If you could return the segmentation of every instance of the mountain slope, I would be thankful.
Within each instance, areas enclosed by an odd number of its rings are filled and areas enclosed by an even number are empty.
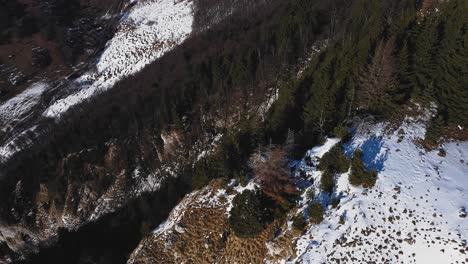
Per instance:
[[[26,259],[40,249],[54,245],[62,233],[75,232],[83,226],[121,209],[132,211],[128,204],[141,198],[145,207],[143,195],[149,192],[153,195],[168,181],[171,189],[174,181],[181,184],[168,200],[180,196],[191,184],[188,178],[193,174],[186,169],[208,154],[217,143],[223,130],[239,121],[239,114],[250,113],[255,116],[258,108],[264,101],[270,101],[269,93],[264,86],[251,92],[252,97],[244,101],[232,100],[230,104],[234,112],[220,112],[218,108],[195,111],[182,108],[188,106],[180,97],[193,98],[192,94],[181,92],[188,88],[187,83],[198,83],[194,75],[202,73],[201,64],[217,60],[222,51],[233,51],[233,47],[225,48],[226,42],[223,35],[217,35],[214,31],[192,36],[191,43],[183,43],[137,73],[126,77],[98,96],[92,96],[58,118],[51,119],[42,114],[49,104],[64,96],[86,90],[87,86],[82,87],[72,79],[52,88],[43,86],[47,90],[31,94],[27,93],[7,101],[6,109],[25,110],[10,118],[12,113],[2,112],[13,125],[6,124],[7,129],[2,136],[3,144],[2,150],[3,158],[0,173],[2,182],[0,194],[5,200],[0,206],[2,216],[1,233],[2,261],[9,263]],[[141,219],[138,211],[136,220],[124,212],[123,214],[133,219],[136,230],[140,225],[151,225],[160,218]],[[214,41],[220,44],[217,48],[207,50],[202,46],[193,44]],[[218,33],[227,27],[238,35],[236,31],[242,24],[233,26],[225,22],[217,28]],[[170,11],[174,2],[155,1],[150,7],[170,5]],[[203,103],[195,100],[188,105],[194,109]],[[223,96],[231,100],[231,95],[240,91],[233,89]],[[134,6],[135,10],[144,10],[144,1]],[[155,26],[139,20],[144,28]],[[171,102],[178,105],[178,112],[173,111]],[[164,51],[174,47],[170,40]],[[163,80],[160,88],[155,85],[158,80]],[[155,56],[143,53],[132,55],[139,56]],[[192,58],[186,57],[186,53],[196,54]],[[184,119],[185,124],[178,122],[175,118]],[[255,18],[261,21],[266,17],[262,15]],[[172,176],[184,179],[171,181]],[[186,7],[187,2],[176,3]],[[201,88],[192,91],[203,93]],[[191,62],[196,68],[187,67]],[[265,13],[273,11],[268,8]],[[235,19],[246,19],[241,16]],[[125,72],[126,68],[119,68]]]
[[[376,262],[419,261],[422,250],[437,224],[441,244],[431,243],[440,253],[431,252],[434,259],[445,256],[460,262],[465,251],[463,226],[466,213],[464,179],[468,119],[466,79],[468,7],[463,0],[440,1],[308,0],[141,0],[115,3],[118,8],[103,16],[98,11],[96,20],[117,21],[114,37],[66,76],[42,80],[0,103],[0,262],[65,263],[125,263],[141,238],[148,236],[129,261],[151,262],[159,257],[167,262],[187,261],[304,262],[324,261],[359,262],[366,258]],[[168,217],[171,209],[186,193],[190,194]],[[149,234],[167,216],[170,220],[153,234]],[[210,219],[212,223],[200,229],[200,219]],[[196,203],[195,215],[182,213]],[[409,234],[413,224],[425,227]],[[385,255],[368,254],[375,247]],[[355,249],[351,260],[348,255],[350,245]],[[250,182],[248,191],[238,186]],[[182,222],[185,232],[172,222]],[[63,0],[43,0],[59,4]],[[441,201],[433,196],[440,191]],[[208,238],[207,247],[199,248]]]
[[[304,195],[297,205],[300,209],[296,209],[285,219],[273,223],[257,237],[248,239],[237,238],[227,223],[233,197],[247,189],[255,188],[254,179],[244,188],[238,186],[233,188],[216,182],[203,189],[189,194],[171,213],[167,221],[146,238],[133,253],[128,263],[261,263],[367,263],[464,263],[467,258],[467,221],[466,216],[468,179],[467,178],[468,166],[465,162],[468,154],[467,142],[449,142],[443,145],[446,156],[439,155],[437,151],[426,151],[417,143],[424,134],[424,124],[430,115],[419,118],[407,118],[399,128],[389,132],[385,123],[361,124],[352,139],[345,144],[345,153],[353,153],[357,147],[363,150],[366,167],[379,169],[378,177],[375,187],[367,189],[351,185],[348,178],[349,172],[336,176],[337,183],[331,195],[321,190],[320,181],[323,172],[306,160],[321,162],[320,158],[339,142],[335,139],[329,139],[325,145],[310,150],[296,168],[296,177],[312,183],[304,192],[314,189],[315,195],[311,198]],[[307,211],[307,205],[317,199],[326,209],[324,221],[318,225],[310,224],[302,234],[294,229],[288,219],[297,211]],[[341,201],[336,208],[331,205],[331,198],[337,198]],[[239,250],[238,254],[231,254]]]
[[[368,190],[354,187],[349,184],[348,173],[338,176],[335,193],[341,200],[337,209],[330,209],[325,218],[324,222],[311,228],[297,241],[298,257],[296,261],[306,263],[320,263],[332,261],[342,263],[464,263],[467,258],[466,252],[467,248],[466,241],[468,228],[465,210],[468,206],[466,197],[468,185],[468,167],[465,161],[468,154],[468,146],[466,142],[448,142],[442,146],[446,156],[439,155],[438,151],[427,152],[417,142],[423,137],[425,128],[421,119],[407,118],[399,129],[389,134],[385,132],[385,123],[362,127],[348,144],[348,150],[358,148],[363,149],[366,166],[379,170],[376,186]]]

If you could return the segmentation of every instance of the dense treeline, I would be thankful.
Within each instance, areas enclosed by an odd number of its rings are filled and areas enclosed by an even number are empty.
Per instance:
[[[356,1],[350,5],[350,14],[346,29],[332,34],[336,39],[330,40],[328,48],[318,56],[314,57],[302,78],[284,83],[280,91],[280,98],[276,103],[263,132],[267,138],[272,138],[278,143],[283,142],[291,129],[296,132],[299,149],[298,154],[302,156],[304,149],[320,142],[326,134],[334,134],[346,138],[342,124],[358,115],[373,115],[382,119],[402,118],[405,114],[403,106],[411,101],[422,104],[427,108],[431,102],[437,103],[438,113],[430,125],[427,136],[435,141],[441,136],[441,127],[453,125],[466,126],[468,110],[466,101],[468,97],[466,42],[466,17],[467,5],[462,1],[441,4],[440,10],[435,8],[418,12],[419,6],[413,1],[391,1],[390,2],[368,1]],[[344,173],[351,165],[350,183],[368,188],[373,187],[377,179],[377,172],[366,168],[362,160],[362,152],[357,150],[351,162],[344,156],[342,146],[338,145],[322,158],[319,168],[324,170],[319,187],[325,192],[332,193],[335,185],[334,173]],[[308,208],[309,219],[314,223],[320,223],[323,219],[323,207],[315,201]],[[305,225],[303,213],[293,217],[293,225],[300,230]],[[262,178],[262,173],[254,172],[256,177]],[[332,205],[336,207],[339,201],[335,199]],[[233,228],[243,228],[238,222]],[[333,26],[333,16],[332,12],[329,18]],[[267,208],[267,205],[255,205],[260,208]],[[270,176],[271,181],[282,182]],[[239,206],[235,204],[234,209],[239,210]],[[457,20],[460,15],[463,19]],[[330,30],[335,30],[331,25]]]
[[[39,183],[56,182],[53,188],[59,196],[65,192],[66,179],[54,179],[57,175],[56,164],[69,153],[77,153],[84,149],[89,149],[75,162],[96,164],[102,162],[107,149],[106,142],[112,140],[120,143],[125,150],[128,164],[135,163],[142,151],[139,140],[149,132],[157,145],[161,145],[160,131],[168,127],[174,127],[184,133],[185,146],[189,146],[205,131],[220,129],[203,121],[209,115],[222,121],[226,130],[220,149],[212,159],[220,166],[214,166],[212,161],[201,160],[197,170],[187,174],[187,179],[192,180],[195,171],[205,172],[210,177],[245,175],[246,164],[250,154],[260,142],[266,141],[258,121],[247,116],[249,98],[257,97],[259,102],[263,99],[265,86],[260,84],[270,82],[280,71],[298,60],[319,35],[325,31],[329,22],[327,15],[328,1],[318,1],[311,5],[309,1],[300,0],[291,2],[273,1],[257,10],[237,14],[206,32],[192,38],[134,76],[120,82],[114,88],[91,99],[67,113],[56,127],[37,143],[32,151],[25,153],[28,157],[16,160],[17,168],[10,170],[12,185],[18,177],[25,180],[23,200],[32,200],[39,187]],[[9,205],[15,203],[10,195],[13,186],[4,184],[1,188],[7,202],[2,204],[2,215],[7,215]],[[229,129],[230,112],[239,112],[239,129]],[[70,180],[80,182],[88,179],[76,175]],[[17,166],[26,163],[31,166]],[[188,165],[187,172],[193,169]]]
[[[214,177],[245,177],[249,170],[247,164],[251,153],[260,145],[283,142],[289,130],[294,132],[298,153],[321,141],[322,137],[343,127],[344,123],[355,115],[371,113],[383,119],[399,113],[402,105],[411,99],[424,103],[435,101],[439,106],[435,124],[442,127],[453,124],[467,126],[466,51],[467,6],[462,0],[440,3],[440,11],[422,17],[418,11],[418,4],[411,0],[387,1],[362,0],[350,1],[314,1],[304,0],[284,1],[276,0],[256,9],[236,14],[207,31],[189,39],[185,43],[134,76],[120,82],[112,89],[79,106],[67,114],[42,147],[19,162],[30,166],[18,168],[14,174],[25,179],[26,187],[25,201],[34,196],[40,182],[47,182],[55,175],[54,164],[69,153],[91,148],[93,153],[82,157],[82,161],[100,162],[106,149],[105,143],[112,139],[123,143],[130,164],[141,154],[138,138],[146,131],[150,131],[155,141],[161,143],[160,132],[171,125],[184,132],[186,146],[194,142],[203,131],[220,129],[204,121],[208,114],[225,124],[224,138],[214,154],[187,168],[187,180],[196,179],[192,187],[200,187]],[[252,115],[247,115],[251,98],[264,96],[265,83],[271,84],[273,79],[280,82],[279,97],[264,124]],[[295,79],[287,72],[305,56],[316,41],[327,38],[328,47],[311,59],[301,78]],[[7,196],[1,208],[2,215],[7,215],[13,198],[8,196],[13,186],[2,185],[0,193]],[[229,126],[233,112],[240,112],[235,130]]]
[[[336,41],[330,43],[329,47],[313,60],[302,79],[285,84],[269,121],[270,132],[280,138],[285,136],[285,129],[292,128],[296,131],[305,146],[316,143],[334,127],[358,114],[372,114],[381,118],[389,118],[403,115],[401,106],[412,100],[428,107],[431,101],[438,105],[438,115],[434,119],[428,136],[436,140],[441,136],[442,127],[458,125],[464,127],[468,126],[467,47],[467,6],[465,1],[452,1],[441,3],[431,9],[418,12],[420,6],[414,1],[355,1],[351,6],[346,29],[335,35]]]

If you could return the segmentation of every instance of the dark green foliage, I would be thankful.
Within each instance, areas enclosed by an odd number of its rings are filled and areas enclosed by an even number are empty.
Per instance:
[[[396,83],[384,91],[385,102],[369,102],[369,111],[377,112],[382,117],[387,117],[411,99],[426,104],[430,101],[438,102],[438,115],[429,127],[427,137],[436,142],[446,125],[457,124],[468,127],[467,108],[466,65],[467,53],[467,6],[462,0],[445,1],[440,4],[440,12],[417,22],[417,8],[413,0],[392,1],[317,1],[303,0],[277,1],[261,7],[258,12],[237,14],[209,30],[194,36],[141,71],[118,83],[114,87],[68,112],[52,135],[45,140],[39,139],[34,151],[14,163],[31,165],[21,169],[24,179],[37,179],[30,190],[38,190],[40,181],[54,177],[56,169],[51,164],[56,164],[68,154],[91,148],[106,149],[104,143],[113,140],[130,141],[147,131],[157,139],[161,131],[172,124],[182,131],[188,146],[207,132],[221,132],[225,135],[220,146],[212,156],[199,161],[194,167],[187,168],[188,185],[195,188],[201,187],[214,177],[238,178],[247,175],[246,162],[252,151],[260,144],[283,143],[289,130],[294,131],[295,145],[302,149],[318,143],[336,127],[357,114],[368,114],[356,111],[356,93],[359,89],[359,79],[375,56],[377,44],[395,38],[395,46],[392,53],[395,58]],[[262,97],[265,93],[261,88],[269,85],[273,79],[280,84],[279,97],[266,118],[266,125],[246,111],[247,101],[252,95]],[[319,39],[329,39],[325,49],[310,60],[300,78],[291,78],[285,69],[293,68],[299,58],[307,54],[310,47]],[[350,181],[354,184],[372,187],[376,180],[376,171],[366,171],[358,152],[354,157]],[[76,6],[76,2],[53,1],[64,8],[64,13],[44,24],[59,25],[40,29],[50,31],[50,38],[60,37],[62,25],[77,14],[68,14]],[[322,158],[321,169],[336,173],[347,171],[350,162],[342,156],[342,150],[333,150]],[[11,12],[0,9],[1,35],[15,35],[8,29],[12,22],[20,19],[22,10]],[[206,127],[205,118],[219,119],[219,123],[230,124],[232,109],[240,114],[242,121],[233,128]],[[338,4],[337,27],[330,27],[332,4]],[[14,188],[2,185],[1,198],[6,201]],[[10,214],[6,205],[0,205],[2,215]],[[344,129],[340,128],[332,133],[338,137]],[[139,144],[128,144],[126,151]],[[12,179],[19,173],[11,170]],[[129,160],[136,157],[129,151]],[[7,21],[11,15],[18,16]]]
[[[347,138],[349,135],[350,134],[347,127],[341,124],[337,126],[332,130],[331,135],[335,137],[339,138],[343,140]]]
[[[444,149],[440,149],[438,153],[438,156],[442,157],[446,157],[447,154],[445,150]]]
[[[270,206],[269,201],[264,198],[259,191],[255,191],[247,190],[236,196],[233,201],[233,207],[230,213],[230,216],[228,220],[230,226],[233,230],[236,236],[245,238],[254,237],[264,230],[267,224],[273,220],[273,213],[269,208]]]
[[[306,192],[306,198],[308,201],[313,200],[315,196],[315,192],[314,188],[309,188]]]
[[[429,133],[430,141],[436,141],[439,136],[435,131],[447,125],[468,125],[468,66],[468,53],[467,49],[468,37],[466,30],[468,26],[468,19],[466,15],[468,8],[465,1],[459,0],[442,3],[439,7],[440,12],[436,15],[430,15],[421,22],[413,24],[407,32],[402,34],[404,40],[404,44],[400,53],[400,86],[404,89],[410,90],[413,98],[422,103],[434,102],[438,103],[438,118],[433,119],[435,129]]]
[[[203,187],[208,184],[211,179],[209,178],[209,174],[206,170],[207,166],[204,159],[195,165],[192,178],[191,179],[191,184],[193,189],[199,189]]]
[[[374,186],[377,179],[377,171],[373,169],[373,170],[368,171],[365,167],[365,166],[362,160],[363,152],[360,150],[356,150],[353,157],[351,164],[351,173],[349,177],[349,180],[351,184],[355,185],[359,185],[368,188],[370,188]]]
[[[458,124],[464,126],[468,126],[468,38],[467,30],[468,26],[468,19],[466,15],[468,11],[468,5],[463,1],[451,1],[443,10],[447,15],[443,17],[437,26],[439,34],[435,62],[436,67],[435,71],[436,75],[432,77],[435,89],[435,99],[438,99],[443,114],[447,123]]]
[[[369,0],[346,3],[339,3],[345,8],[339,12],[342,33],[338,34],[343,38],[338,41],[329,43],[329,47],[320,54],[312,58],[299,80],[284,82],[281,87],[279,97],[272,110],[268,123],[269,128],[268,132],[274,136],[278,134],[284,135],[288,128],[294,129],[297,133],[296,141],[298,146],[309,147],[316,144],[335,127],[353,114],[355,91],[361,68],[365,66],[367,62],[380,33],[381,26],[384,22],[383,13],[388,4]],[[336,131],[338,136],[343,136],[344,130]],[[329,33],[335,33],[336,27],[331,27]],[[333,16],[330,20],[335,22]]]
[[[308,208],[308,214],[310,222],[314,224],[318,224],[322,222],[324,218],[324,210],[320,203],[316,201],[314,201]]]
[[[128,160],[140,160],[139,144],[132,144],[145,135],[158,141],[163,130],[174,127],[182,133],[184,146],[189,146],[208,133],[220,133],[224,135],[219,147],[214,153],[214,157],[208,157],[193,164],[187,164],[187,183],[194,188],[199,188],[215,177],[237,178],[247,174],[247,161],[253,149],[268,142],[270,135],[265,135],[261,120],[254,118],[246,105],[253,96],[259,97],[258,102],[263,102],[266,87],[287,65],[286,61],[297,62],[297,58],[301,56],[325,27],[328,20],[323,18],[328,1],[321,0],[319,5],[311,5],[307,0],[286,2],[277,0],[252,13],[238,14],[210,29],[192,37],[138,73],[118,82],[114,87],[68,111],[61,122],[35,144],[35,150],[13,162],[15,167],[24,162],[31,165],[22,177],[31,178],[35,171],[42,171],[41,176],[45,179],[53,178],[56,173],[52,167],[70,153],[89,148],[106,151],[105,141],[130,142],[123,147],[128,154]],[[31,195],[38,190],[35,182],[31,188]],[[19,177],[12,166],[12,179]],[[154,166],[159,166],[158,158],[153,158]],[[282,139],[288,133],[286,128],[281,134]],[[2,191],[5,195],[12,192]],[[7,206],[0,206],[0,211]]]
[[[222,139],[220,144],[212,154],[198,161],[193,169],[192,186],[196,189],[203,187],[210,181],[216,178],[222,177],[226,177],[230,179],[236,179],[242,184],[246,184],[248,180],[248,174],[249,170],[247,163],[250,155],[258,144],[257,133],[259,133],[258,129],[255,125],[255,120],[249,121],[242,121],[240,125],[240,130],[235,132],[231,131],[227,133]]]
[[[428,143],[428,147],[432,148],[436,146],[442,134],[442,130],[445,124],[443,117],[439,115],[432,119],[429,126],[428,126],[425,134],[425,138],[424,140],[427,145]]]
[[[328,152],[323,155],[318,166],[319,169],[323,171],[328,171],[332,173],[344,173],[348,171],[350,165],[350,161],[348,157],[347,157],[343,154],[344,152],[342,144],[337,144]]]
[[[336,208],[339,204],[340,203],[340,199],[338,198],[333,198],[331,202],[332,208]]]
[[[439,114],[443,120],[441,128],[450,125],[468,126],[468,57],[467,50],[468,37],[465,29],[468,27],[467,4],[462,0],[449,1],[437,4],[440,12],[418,18],[418,6],[412,1],[388,1],[384,2],[365,0],[350,3],[347,9],[351,18],[345,22],[343,35],[341,40],[331,43],[327,49],[312,59],[300,79],[282,83],[278,101],[274,106],[268,123],[272,131],[280,131],[283,136],[287,128],[293,128],[296,132],[296,140],[299,146],[304,145],[310,146],[318,143],[320,137],[332,132],[333,135],[340,136],[344,130],[340,127],[331,131],[338,124],[356,114],[373,114],[383,119],[401,115],[402,106],[412,99],[426,106],[431,102],[436,102],[439,107]],[[297,120],[296,116],[301,116],[303,120]],[[441,136],[434,133],[435,138]]]
[[[299,214],[295,215],[292,219],[292,225],[296,230],[303,231],[306,226],[306,222],[304,216],[304,215],[301,211]]]
[[[320,182],[320,188],[324,191],[330,194],[332,193],[335,186],[335,184],[334,173],[329,170],[325,170],[322,174]]]

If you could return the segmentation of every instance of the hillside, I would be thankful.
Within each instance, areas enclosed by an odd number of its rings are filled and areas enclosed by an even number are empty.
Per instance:
[[[107,1],[18,0],[0,2],[0,212],[0,263],[233,263],[364,263],[466,263],[466,216],[468,129],[468,16],[468,6],[464,0],[437,1],[313,0],[155,0]]]
[[[261,263],[374,263],[465,263],[467,258],[466,191],[468,187],[466,173],[468,169],[466,164],[467,146],[465,142],[451,142],[443,145],[446,156],[438,155],[438,151],[425,151],[417,142],[424,134],[426,117],[407,118],[397,130],[386,132],[387,123],[361,124],[359,129],[349,142],[345,142],[345,152],[352,153],[357,148],[362,149],[366,167],[379,169],[378,178],[375,186],[371,189],[356,187],[349,183],[349,171],[336,176],[336,185],[331,195],[320,188],[320,179],[323,174],[316,166],[309,166],[306,161],[308,157],[319,160],[340,140],[328,139],[325,145],[311,149],[301,161],[290,161],[297,164],[295,176],[309,183],[303,192],[315,189],[315,197],[302,196],[288,216],[271,224],[258,237],[247,239],[238,239],[227,223],[233,197],[247,189],[256,188],[255,179],[244,188],[233,183],[212,182],[208,187],[189,194],[171,213],[165,222],[144,239],[132,255],[128,263]],[[293,229],[291,218],[298,212],[306,212],[313,200],[319,201],[326,209],[323,222],[318,225],[308,224],[302,233]],[[336,207],[331,205],[332,198],[340,199]]]

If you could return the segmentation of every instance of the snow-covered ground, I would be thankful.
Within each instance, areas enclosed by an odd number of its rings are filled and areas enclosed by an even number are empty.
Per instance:
[[[0,124],[7,124],[10,122],[17,121],[33,107],[38,103],[41,95],[47,88],[48,85],[44,83],[36,83],[26,90],[18,95],[0,104]],[[0,129],[4,132],[9,127],[5,126]]]
[[[323,145],[316,147],[307,152],[303,160],[293,163],[297,169],[296,175],[304,180],[304,189],[315,191],[312,199],[320,201],[326,208],[325,219],[320,225],[309,225],[308,229],[298,237],[294,235],[290,244],[295,248],[295,253],[288,251],[285,245],[292,233],[285,229],[278,237],[266,243],[269,255],[263,260],[267,263],[419,263],[424,264],[467,263],[467,245],[468,225],[466,215],[468,187],[468,142],[452,142],[444,144],[445,156],[439,150],[428,152],[415,143],[425,134],[424,121],[430,118],[430,113],[417,119],[408,118],[394,133],[386,133],[386,125],[381,123],[360,127],[351,141],[344,144],[345,153],[351,154],[358,148],[364,151],[363,160],[367,167],[376,169],[379,173],[376,185],[370,189],[349,185],[349,172],[337,176],[336,186],[332,196],[320,190],[320,179],[323,173],[316,168],[321,158],[336,145],[340,143],[340,139],[328,138]],[[210,186],[187,195],[181,203],[174,208],[167,220],[153,232],[151,238],[163,238],[163,241],[172,241],[174,233],[184,233],[185,229],[180,223],[183,216],[194,208],[221,208],[228,216],[232,206],[233,197],[245,190],[253,190],[259,186],[252,179],[244,188],[232,181],[229,188],[214,189]],[[302,196],[302,200],[298,210],[306,211],[311,198],[306,190]],[[156,242],[148,240],[140,245],[132,255],[137,257],[142,248],[150,246]],[[337,208],[331,208],[331,198],[341,198]],[[290,220],[287,226],[293,228]],[[293,259],[286,260],[291,255]]]
[[[337,144],[342,140],[335,138],[328,138],[323,145],[317,146],[308,151],[307,152],[304,157],[295,167],[300,169],[296,172],[297,176],[302,176],[299,174],[304,173],[307,179],[303,184],[304,191],[302,195],[301,194],[300,205],[301,205],[299,211],[303,211],[306,216],[306,210],[308,206],[308,193],[314,193],[314,199],[321,202],[323,206],[330,204],[331,196],[327,193],[321,191],[320,184],[320,179],[323,172],[318,170],[316,166],[318,165],[321,158],[328,152]]]
[[[75,80],[81,89],[55,102],[44,112],[44,116],[54,118],[58,117],[70,108],[100,92],[104,91],[110,88],[118,81],[125,77],[136,73],[142,69],[148,64],[154,61],[184,41],[192,33],[193,15],[193,0],[142,0],[133,2],[137,2],[128,13],[122,19],[115,35],[107,44],[94,69]]]
[[[467,263],[468,255],[467,247],[468,223],[466,212],[468,205],[468,142],[450,142],[442,146],[446,153],[445,157],[439,155],[439,151],[427,152],[415,143],[416,139],[424,137],[425,128],[421,122],[407,118],[400,128],[390,135],[384,134],[384,124],[372,125],[367,132],[359,131],[345,147],[349,153],[358,148],[363,149],[366,166],[379,170],[377,184],[369,190],[349,185],[348,173],[340,175],[337,180],[336,195],[342,197],[338,209],[328,208],[324,221],[319,225],[314,225],[296,242],[298,257],[290,263],[432,263],[436,264],[455,263]],[[329,140],[323,150],[329,149],[329,145],[334,142]],[[321,152],[315,149],[311,152]],[[345,221],[340,223],[340,218]]]
[[[48,89],[48,85],[44,83],[36,83],[28,89],[16,96],[0,104],[0,134],[7,134],[14,130],[18,123],[26,119],[30,115],[33,108],[40,103],[41,95]],[[18,144],[18,140],[22,138],[22,145],[27,144],[28,138],[24,137],[29,133],[33,133],[36,129],[36,125],[29,129],[13,135],[4,144],[0,146],[0,163],[8,159],[23,147]]]
[[[56,98],[47,105],[40,105],[42,95],[51,88],[46,84],[42,83],[34,84],[20,94],[0,105],[0,134],[2,141],[0,147],[0,163],[4,163],[18,152],[28,147],[28,143],[32,143],[36,133],[43,130],[37,123],[42,120],[25,120],[35,111],[40,111],[45,118],[58,118],[72,107],[112,87],[116,82],[141,70],[148,64],[159,58],[176,46],[182,43],[192,33],[193,15],[193,0],[141,0],[129,2],[134,4],[121,19],[114,36],[107,44],[97,61],[94,68],[85,73],[70,84],[61,88],[60,95],[56,94]],[[21,122],[22,128],[15,129]]]

